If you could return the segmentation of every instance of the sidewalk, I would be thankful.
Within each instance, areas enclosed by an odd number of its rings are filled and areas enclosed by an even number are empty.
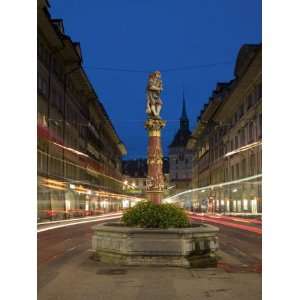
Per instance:
[[[60,262],[55,262],[47,267],[47,271],[43,272],[39,271],[38,300],[91,300],[95,299],[100,300],[198,300],[204,299],[215,300],[257,300],[261,299],[261,274],[259,273],[239,270],[235,273],[226,271],[222,268],[200,269],[169,268],[149,267],[130,267],[111,265],[93,261],[89,258],[90,252],[86,251],[82,253],[73,253],[69,258],[61,258]]]

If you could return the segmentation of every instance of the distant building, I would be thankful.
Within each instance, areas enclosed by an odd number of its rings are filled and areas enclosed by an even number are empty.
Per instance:
[[[80,44],[72,40],[64,31],[63,21],[59,19],[52,19],[48,10],[49,6],[48,1],[38,0],[37,13],[37,114],[37,162],[38,180],[37,195],[38,217],[40,221],[47,219],[59,219],[101,213],[109,209],[117,210],[122,207],[122,197],[118,198],[122,191],[121,157],[126,153],[126,149],[115,130],[111,121],[86,74],[82,65],[83,59]]]
[[[191,134],[189,127],[189,120],[187,116],[185,99],[183,94],[182,112],[180,119],[180,127],[175,136],[173,140],[169,146],[169,150],[170,180],[170,192],[173,194],[182,190],[188,189],[191,187],[192,171],[192,162],[193,152],[186,148],[187,143],[189,138]]]
[[[122,164],[123,174],[123,182],[125,182],[124,188],[130,191],[130,189],[133,193],[135,188],[137,194],[145,195],[146,186],[147,180],[147,174],[148,170],[147,163],[147,159],[134,159],[130,160],[123,160]],[[168,157],[163,157],[163,172],[164,176],[165,188],[167,189],[169,185],[169,161]]]
[[[193,188],[205,187],[209,185],[216,185],[220,184],[220,188],[203,190],[203,196],[207,193],[207,201],[212,212],[235,213],[262,213],[261,182],[262,160],[262,49],[261,45],[243,45],[240,50],[237,59],[234,72],[235,78],[228,83],[218,83],[209,100],[205,105],[198,118],[198,122],[189,140],[187,148],[194,150],[193,165],[193,174],[192,178]],[[201,200],[198,204],[195,198],[194,207],[201,210]]]

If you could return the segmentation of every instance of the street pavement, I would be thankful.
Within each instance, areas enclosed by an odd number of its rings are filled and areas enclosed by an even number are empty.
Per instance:
[[[180,299],[197,300],[206,299],[256,300],[261,299],[261,234],[228,225],[214,223],[214,217],[212,222],[220,228],[219,238],[220,244],[219,254],[221,258],[217,268],[203,269],[168,268],[154,267],[129,267],[105,264],[91,260],[91,226],[104,221],[79,224],[73,226],[58,228],[38,233],[38,300],[101,299],[105,300],[150,299],[170,299],[175,300]],[[238,218],[237,220],[226,219],[226,222],[234,224],[245,223]],[[249,225],[255,228],[261,228],[261,223],[255,221]]]

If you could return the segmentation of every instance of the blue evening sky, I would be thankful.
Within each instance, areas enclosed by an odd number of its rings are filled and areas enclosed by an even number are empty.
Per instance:
[[[163,142],[164,154],[167,154],[167,148],[179,126],[178,120],[181,113],[183,86],[184,90],[191,130],[195,127],[197,117],[203,105],[208,99],[217,82],[231,80],[238,50],[244,43],[261,43],[261,0],[70,0],[66,1],[50,0],[50,11],[52,18],[63,18],[66,33],[75,41],[79,41],[82,49],[85,69],[99,97],[103,103],[121,139],[127,148],[128,154],[125,158],[146,157],[147,138],[144,126],[145,116],[145,90],[148,74],[144,72],[129,72],[114,70],[100,70],[96,68],[105,68],[148,71],[161,70],[164,87],[162,98],[164,104],[161,115],[168,122],[163,132]],[[202,67],[173,71],[167,69],[189,67],[202,66]],[[216,65],[203,67],[211,64]]]

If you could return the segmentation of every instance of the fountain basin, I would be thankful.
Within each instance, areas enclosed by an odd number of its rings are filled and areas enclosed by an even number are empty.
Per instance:
[[[214,226],[206,224],[195,224],[191,227],[187,228],[154,229],[144,228],[128,227],[121,223],[106,223],[93,226],[92,247],[94,251],[93,258],[104,262],[125,265],[171,266],[192,267],[211,267],[216,266],[217,262],[218,237],[217,236],[219,229]]]

